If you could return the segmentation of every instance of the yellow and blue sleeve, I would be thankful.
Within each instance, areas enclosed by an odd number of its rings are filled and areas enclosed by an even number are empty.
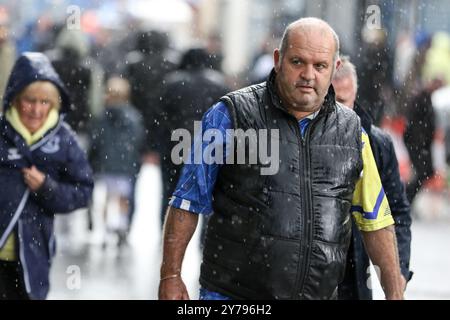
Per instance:
[[[372,152],[368,135],[363,130],[362,137],[362,148],[363,170],[355,188],[353,198],[351,211],[358,227],[362,231],[375,231],[394,224],[387,198],[384,191],[379,175],[374,157]]]

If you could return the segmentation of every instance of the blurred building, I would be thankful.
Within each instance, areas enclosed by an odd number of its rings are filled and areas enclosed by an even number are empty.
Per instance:
[[[200,13],[200,33],[217,32],[222,36],[224,56],[224,72],[229,73],[235,73],[242,72],[248,65],[257,50],[268,37],[276,40],[280,38],[285,27],[289,23],[301,17],[312,16],[323,18],[330,23],[340,36],[343,51],[351,55],[353,60],[358,61],[366,45],[362,36],[363,27],[372,16],[373,11],[369,10],[371,6],[375,5],[379,8],[381,28],[387,33],[387,44],[394,48],[398,35],[402,32],[414,33],[420,30],[425,30],[430,33],[441,31],[450,32],[450,22],[447,18],[450,14],[450,3],[446,0],[346,0],[342,1],[312,0],[209,0],[205,1],[197,1]]]
[[[70,14],[68,7],[74,5],[79,7],[81,14],[91,11],[98,11],[99,23],[107,25],[112,23],[126,29],[137,27],[128,18],[140,19],[149,28],[159,28],[169,32],[175,46],[181,50],[199,42],[207,42],[211,37],[220,42],[220,48],[223,54],[223,70],[228,74],[244,73],[257,52],[264,43],[276,44],[287,24],[298,18],[306,16],[316,16],[324,19],[332,25],[340,36],[343,49],[357,64],[365,45],[361,35],[368,18],[373,17],[369,9],[374,5],[379,7],[381,26],[387,33],[387,43],[394,48],[399,34],[406,31],[413,33],[419,30],[425,30],[430,33],[438,31],[450,32],[450,3],[446,0],[340,0],[336,1],[322,0],[144,0],[44,0],[40,1],[26,0],[11,1],[7,0],[0,0],[0,4],[6,7],[11,14],[11,28],[13,37],[20,38],[30,23],[42,24],[49,20],[64,23]]]

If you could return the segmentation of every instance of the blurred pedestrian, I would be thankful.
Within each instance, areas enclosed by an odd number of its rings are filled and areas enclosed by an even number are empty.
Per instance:
[[[193,136],[194,130],[194,121],[201,121],[201,117],[214,102],[226,93],[228,89],[225,84],[225,78],[222,73],[212,68],[208,64],[208,52],[202,47],[188,49],[183,55],[179,66],[177,70],[170,73],[164,80],[166,84],[164,92],[161,99],[160,130],[155,137],[162,144],[159,148],[161,151],[161,164],[163,183],[163,196],[161,216],[161,224],[163,223],[166,209],[168,205],[169,199],[173,192],[179,177],[182,166],[174,164],[171,159],[171,151],[176,142],[170,140],[172,132],[176,129],[187,129]]]
[[[392,106],[393,101],[388,98],[392,96],[393,80],[393,58],[387,43],[387,32],[383,29],[370,28],[365,27],[363,30],[363,38],[364,44],[359,67],[359,79],[361,84],[358,96],[362,106],[367,106],[367,111],[373,119],[375,125],[380,125],[385,114]]]
[[[111,77],[106,84],[106,91],[105,108],[102,114],[90,124],[89,135],[91,140],[89,152],[89,159],[94,170],[96,183],[106,184],[107,200],[102,211],[106,228],[105,232],[111,231],[118,235],[117,244],[120,246],[125,243],[129,229],[132,215],[134,210],[134,193],[136,180],[141,166],[141,156],[145,135],[141,114],[129,103],[130,86],[127,80],[117,77]],[[109,209],[111,203],[116,204],[116,213]],[[107,244],[106,232],[103,244]]]
[[[145,154],[145,162],[159,165],[160,159],[161,138],[155,133],[159,131],[160,121],[159,116],[161,108],[161,100],[165,87],[164,77],[176,68],[176,62],[172,60],[168,54],[169,44],[168,34],[155,30],[149,31],[141,31],[136,34],[136,49],[127,55],[128,67],[126,71],[126,75],[131,85],[131,102],[143,116],[146,133]]]
[[[270,73],[273,67],[273,56],[272,58],[273,48],[277,45],[274,45],[274,40],[272,37],[268,36],[262,44],[260,49],[256,53],[252,61],[248,76],[249,78],[249,84],[257,84],[265,81]]]
[[[348,57],[341,56],[341,65],[334,75],[332,83],[335,90],[337,101],[354,110],[360,118],[362,126],[368,135],[383,187],[387,197],[395,223],[395,230],[400,261],[401,272],[406,282],[410,280],[412,274],[409,269],[411,238],[411,225],[410,206],[406,196],[404,185],[400,179],[398,164],[392,140],[389,135],[373,124],[373,120],[364,108],[355,102],[358,89],[358,80],[355,66],[351,63]],[[361,236],[354,221],[351,227],[353,231],[348,254],[344,280],[339,286],[338,297],[343,300],[372,300],[372,290],[368,287],[369,261]]]
[[[96,71],[100,67],[93,59],[89,57],[89,42],[86,34],[79,30],[73,30],[63,29],[57,36],[54,50],[48,52],[53,66],[66,87],[70,96],[71,101],[70,110],[65,119],[81,139],[85,148],[87,139],[86,135],[87,125],[93,115],[95,107],[93,106],[96,95],[103,94],[103,79],[102,74]],[[99,73],[99,79],[93,76]]]
[[[415,197],[425,182],[434,175],[434,171],[432,155],[432,147],[436,130],[436,117],[431,98],[432,93],[443,85],[443,80],[437,78],[426,82],[422,89],[408,102],[406,112],[407,124],[404,136],[404,141],[408,150],[413,170],[413,177],[407,184],[406,190],[409,202],[413,203]]]
[[[54,217],[56,213],[68,213],[87,205],[90,198],[93,186],[91,169],[84,153],[80,148],[73,132],[63,119],[63,114],[68,110],[70,103],[63,84],[46,56],[40,53],[23,53],[14,66],[8,82],[3,104],[4,114],[0,119],[2,130],[0,140],[0,176],[2,188],[0,199],[0,299],[45,299],[49,289],[49,275],[52,259],[55,253],[55,241],[53,229]]]

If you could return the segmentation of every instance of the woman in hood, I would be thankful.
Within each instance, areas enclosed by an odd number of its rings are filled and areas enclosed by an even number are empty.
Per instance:
[[[92,174],[84,153],[79,146],[73,132],[63,119],[69,104],[68,96],[62,83],[46,56],[40,53],[24,53],[17,61],[10,75],[3,102],[3,114],[0,118],[0,182],[2,189],[0,196],[0,299],[45,299],[49,290],[49,274],[52,258],[55,252],[55,241],[53,231],[53,222],[55,213],[68,213],[87,205],[92,193]]]

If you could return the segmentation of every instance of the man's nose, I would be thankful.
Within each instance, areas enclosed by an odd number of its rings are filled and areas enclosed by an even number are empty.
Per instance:
[[[307,64],[303,69],[301,75],[300,75],[303,80],[308,81],[314,80],[314,67],[311,65]]]

